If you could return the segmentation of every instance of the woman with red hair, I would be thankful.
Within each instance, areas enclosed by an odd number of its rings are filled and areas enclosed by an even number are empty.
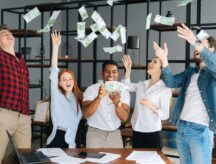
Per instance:
[[[52,131],[50,135],[47,140],[47,147],[76,148],[75,139],[78,125],[82,116],[81,106],[82,100],[82,94],[78,86],[77,87],[77,82],[74,73],[69,69],[64,69],[59,72],[58,65],[58,52],[59,46],[61,42],[61,37],[60,32],[55,31],[51,33],[53,49],[52,52],[52,61],[50,70],[51,90],[51,115],[53,127]]]

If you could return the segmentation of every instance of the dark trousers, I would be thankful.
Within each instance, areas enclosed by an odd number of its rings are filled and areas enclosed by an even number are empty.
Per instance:
[[[132,147],[135,148],[157,148],[162,149],[161,135],[161,131],[154,132],[150,133],[145,133],[134,131],[133,132],[133,136]]]
[[[65,135],[65,131],[64,131],[57,129],[57,130],[56,134],[54,138],[49,145],[45,146],[48,148],[55,148],[53,147],[58,148],[69,148],[69,146],[65,141],[65,137],[64,139]]]

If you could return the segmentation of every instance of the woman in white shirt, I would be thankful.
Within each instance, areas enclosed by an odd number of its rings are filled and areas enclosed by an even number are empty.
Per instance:
[[[149,64],[148,62],[147,72],[150,76],[150,80],[141,81],[137,83],[131,83],[130,80],[132,61],[129,55],[124,55],[122,59],[124,66],[126,70],[125,75],[123,82],[124,83],[129,86],[129,92],[136,92],[136,99],[135,104],[134,111],[132,115],[131,122],[133,130],[133,137],[132,148],[162,148],[161,137],[160,135],[162,127],[161,120],[166,120],[169,116],[169,110],[171,95],[171,89],[167,88],[161,79],[161,71],[162,66],[161,62],[159,58],[153,58]]]
[[[61,42],[61,37],[60,33],[55,31],[51,33],[53,47],[52,54],[52,61],[50,70],[51,90],[51,116],[53,127],[52,131],[50,135],[47,140],[47,147],[73,148],[77,147],[76,146],[75,141],[76,134],[80,120],[82,116],[81,106],[82,100],[82,94],[79,88],[78,88],[74,73],[68,69],[64,69],[59,72],[58,65],[58,52],[59,46]]]

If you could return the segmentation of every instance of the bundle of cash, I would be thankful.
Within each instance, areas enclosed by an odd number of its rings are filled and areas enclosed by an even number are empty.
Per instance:
[[[81,39],[76,37],[74,38],[79,41],[84,47],[88,47],[90,43],[94,41],[97,37],[98,36],[94,33],[96,32],[92,32],[92,33],[87,36],[88,37],[82,38]]]
[[[37,7],[34,8],[24,15],[23,18],[25,19],[26,23],[28,23],[37,17],[41,14]]]
[[[85,29],[86,23],[84,22],[77,22],[77,38],[81,38],[79,39],[85,38]]]
[[[58,11],[54,11],[50,18],[49,19],[47,24],[44,28],[37,31],[39,33],[45,32],[49,32],[51,29],[51,28],[54,24],[57,19],[57,18],[61,11],[60,10]]]
[[[116,92],[116,91],[121,93],[121,97],[122,95],[125,91],[129,89],[128,86],[127,86],[124,84],[120,82],[116,81],[106,81],[105,84],[106,91],[109,93]]]
[[[185,6],[193,1],[194,0],[180,0],[176,3],[178,3],[177,6]]]
[[[104,47],[103,50],[108,53],[111,54],[115,53],[116,52],[122,52],[123,49],[125,49],[121,46],[119,45],[112,47]]]
[[[159,15],[156,15],[154,20],[157,24],[158,23],[165,25],[172,26],[173,25],[175,21],[175,17],[167,17]]]
[[[201,30],[196,36],[200,41],[204,39],[207,39],[210,35],[203,30]]]
[[[152,13],[149,13],[146,19],[146,29],[147,31],[150,27],[151,21]]]
[[[106,25],[104,21],[100,15],[99,15],[97,11],[94,11],[92,15],[91,16],[91,17],[98,26],[99,28],[103,27],[107,26]]]
[[[83,21],[88,18],[88,16],[85,6],[82,6],[82,7],[78,9],[78,11],[82,19],[82,21]]]

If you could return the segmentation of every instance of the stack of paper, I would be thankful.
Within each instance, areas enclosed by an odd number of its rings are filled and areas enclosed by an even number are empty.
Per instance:
[[[156,151],[134,151],[125,159],[128,160],[132,160],[137,162],[135,163],[144,164],[165,164],[165,163],[161,158]]]

